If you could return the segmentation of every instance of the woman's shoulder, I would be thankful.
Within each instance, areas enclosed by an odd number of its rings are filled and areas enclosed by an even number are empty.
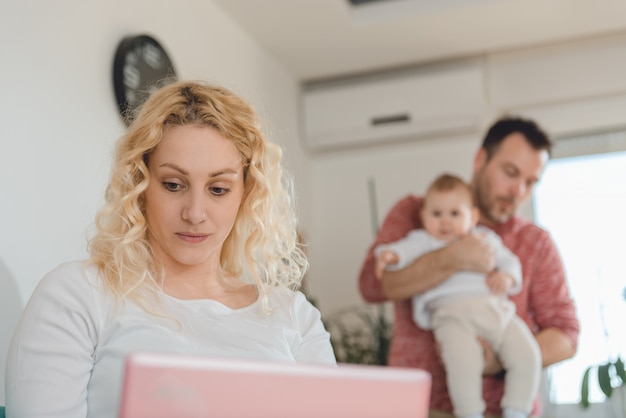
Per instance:
[[[69,283],[74,284],[82,282],[90,283],[96,283],[98,274],[96,266],[86,259],[82,259],[80,260],[74,260],[61,263],[51,270],[43,277],[42,281],[47,282],[53,281],[57,284]]]
[[[101,281],[97,279],[97,269],[83,260],[77,260],[60,264],[43,276],[29,297],[23,312],[22,321],[24,327],[36,327],[44,318],[46,323],[43,327],[55,324],[64,328],[67,332],[94,337],[101,321],[102,314],[108,310],[109,300],[102,288]],[[53,317],[49,316],[54,313]]]
[[[269,292],[268,299],[270,303],[282,305],[290,305],[294,303],[299,298],[305,296],[299,291],[293,290],[287,287],[283,286],[278,286],[273,288]]]
[[[270,310],[274,310],[278,309],[286,312],[299,313],[297,312],[307,311],[315,309],[314,305],[310,302],[303,292],[285,287],[275,287],[269,294],[268,299]]]
[[[37,285],[33,294],[34,295],[50,293],[56,297],[66,296],[71,297],[83,297],[87,294],[93,294],[102,285],[98,278],[98,272],[97,267],[89,262],[89,260],[74,260],[62,263],[57,266],[44,275]]]
[[[270,320],[279,323],[293,327],[300,330],[307,329],[320,320],[321,314],[317,307],[309,300],[305,294],[300,291],[286,288],[276,288],[271,291],[269,298],[270,316]]]

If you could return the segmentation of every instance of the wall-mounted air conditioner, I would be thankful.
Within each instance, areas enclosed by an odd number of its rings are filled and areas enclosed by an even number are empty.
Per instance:
[[[467,62],[436,65],[340,80],[304,85],[301,107],[305,141],[309,150],[322,151],[375,144],[443,136],[480,130],[486,106],[484,83],[483,63],[480,59]]]

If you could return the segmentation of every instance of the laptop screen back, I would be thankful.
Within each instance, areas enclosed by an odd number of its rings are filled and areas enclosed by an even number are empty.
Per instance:
[[[431,386],[431,376],[423,370],[360,365],[341,364],[337,366],[264,362],[236,359],[217,359],[172,355],[137,353],[127,358],[120,408],[120,418],[193,418],[197,417],[312,418],[388,417],[399,418],[427,418]]]

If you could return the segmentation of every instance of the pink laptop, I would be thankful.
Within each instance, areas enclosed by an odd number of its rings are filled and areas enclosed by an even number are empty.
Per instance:
[[[431,384],[430,374],[422,370],[360,365],[343,364],[336,367],[324,365],[309,365],[228,359],[217,359],[172,355],[138,353],[127,357],[119,418],[204,418],[208,417],[301,418],[427,418]]]

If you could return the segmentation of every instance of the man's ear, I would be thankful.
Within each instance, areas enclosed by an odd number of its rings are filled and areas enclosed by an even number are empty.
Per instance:
[[[486,164],[487,158],[487,152],[485,148],[481,147],[476,153],[474,159],[474,173],[476,173]]]

